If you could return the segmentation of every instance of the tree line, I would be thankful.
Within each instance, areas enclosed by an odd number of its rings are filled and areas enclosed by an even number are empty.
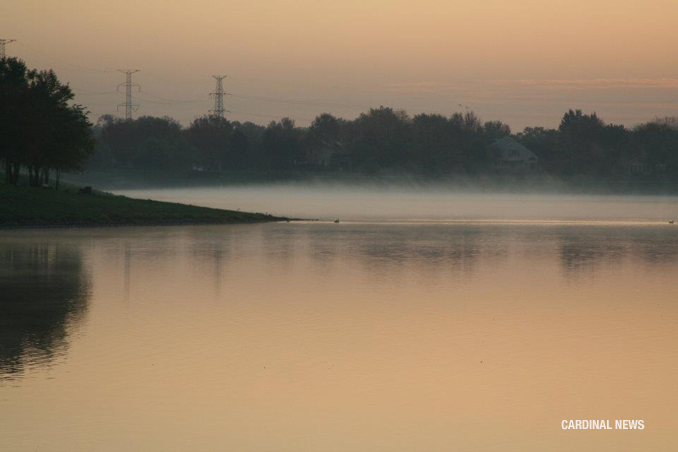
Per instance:
[[[351,121],[325,113],[316,117],[309,127],[297,127],[293,119],[285,118],[263,126],[248,122],[242,123],[211,115],[198,117],[185,129],[173,118],[144,116],[130,121],[107,115],[100,118],[95,128],[97,151],[89,164],[98,169],[121,168],[151,170],[193,170],[212,171],[239,170],[298,170],[302,171],[341,170],[376,172],[387,169],[435,171],[479,171],[491,161],[487,145],[510,133],[510,127],[500,122],[481,122],[474,113],[456,113],[448,117],[437,115],[420,115],[410,118],[406,112],[380,106]]]
[[[298,127],[292,119],[284,118],[264,126],[248,122],[231,121],[217,116],[198,117],[186,128],[170,117],[143,117],[130,121],[108,116],[101,117],[96,127],[97,151],[90,163],[91,168],[104,169],[118,168],[155,170],[235,171],[239,170],[354,171],[372,173],[394,170],[435,176],[453,174],[485,174],[499,171],[498,161],[501,157],[490,145],[499,139],[510,135],[538,156],[540,171],[567,177],[582,175],[597,178],[634,175],[678,179],[678,120],[671,118],[658,119],[629,128],[622,125],[606,124],[596,113],[586,114],[579,110],[570,110],[565,113],[558,128],[528,127],[514,135],[508,125],[498,121],[482,122],[472,111],[445,116],[438,114],[408,115],[405,111],[379,106],[349,121],[327,113],[319,114],[308,127]]]
[[[125,120],[108,115],[102,116],[94,126],[89,122],[85,108],[72,102],[74,96],[68,85],[60,82],[53,71],[29,70],[23,61],[13,58],[0,59],[0,159],[4,164],[6,182],[16,184],[22,171],[27,173],[30,185],[39,186],[49,182],[51,173],[75,172],[85,168],[190,171],[348,171],[372,174],[393,171],[434,176],[491,174],[507,170],[501,163],[502,156],[491,144],[508,135],[530,149],[538,158],[538,170],[557,176],[611,179],[622,176],[678,181],[678,118],[656,119],[632,128],[606,123],[595,113],[586,114],[579,110],[565,111],[558,128],[528,127],[516,134],[502,121],[483,122],[471,111],[449,115],[431,114],[408,115],[405,111],[385,107],[373,108],[353,119],[340,118],[327,113],[319,114],[308,127],[299,127],[289,117],[264,126],[210,115],[197,117],[186,128],[172,118],[143,116],[134,120]]]
[[[7,183],[17,185],[22,169],[27,173],[30,186],[38,186],[49,184],[51,171],[56,173],[57,187],[61,172],[80,171],[95,149],[94,135],[84,107],[70,104],[74,96],[68,85],[60,82],[52,70],[29,70],[22,60],[14,58],[2,58],[0,62],[0,159],[4,164],[5,179]]]

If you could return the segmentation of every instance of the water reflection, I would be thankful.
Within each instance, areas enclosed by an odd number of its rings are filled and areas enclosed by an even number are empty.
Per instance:
[[[258,269],[257,281],[265,283],[270,273],[286,278],[302,278],[304,284],[328,280],[348,266],[363,278],[365,284],[404,284],[405,279],[419,287],[440,285],[451,278],[455,283],[468,284],[478,271],[506,271],[515,266],[559,266],[562,279],[573,284],[594,280],[598,275],[621,272],[624,264],[657,272],[673,269],[678,261],[678,237],[671,227],[577,226],[471,224],[318,224],[281,224],[226,228],[216,226],[99,232],[70,241],[4,240],[0,247],[0,378],[17,378],[32,364],[48,364],[66,352],[69,333],[86,312],[90,293],[90,277],[82,258],[83,240],[89,240],[94,254],[104,255],[107,268],[102,274],[120,273],[117,299],[130,299],[161,286],[171,286],[179,293],[190,291],[212,301],[227,296],[241,265]]]
[[[665,264],[672,264],[678,262],[678,241],[672,228],[658,227],[646,228],[608,227],[597,228],[574,228],[558,231],[557,236],[561,264],[567,278],[571,281],[594,278],[596,271],[613,270],[619,267],[626,261],[637,261],[648,267],[660,267]]]
[[[655,272],[673,268],[678,261],[678,238],[675,228],[665,227],[438,224],[405,225],[387,224],[284,224],[227,228],[209,227],[119,230],[113,233],[96,233],[91,243],[105,255],[108,264],[120,269],[121,283],[118,294],[129,300],[136,288],[147,291],[149,282],[168,274],[178,275],[187,270],[193,279],[190,283],[210,299],[216,299],[227,293],[237,266],[257,258],[263,275],[269,270],[289,275],[295,267],[313,272],[307,280],[329,278],[346,264],[355,267],[368,281],[397,283],[407,277],[425,284],[435,284],[452,277],[465,281],[481,269],[505,269],[515,265],[559,265],[564,280],[575,283],[593,280],[598,274],[617,271],[625,264],[639,264]],[[17,376],[31,363],[48,363],[65,352],[69,330],[86,312],[90,289],[90,277],[84,266],[79,242],[39,242],[6,240],[0,246],[0,375]],[[159,284],[180,287],[187,280],[179,277],[168,277]]]
[[[513,257],[549,261],[556,255],[566,278],[570,281],[592,276],[596,270],[612,270],[628,259],[650,266],[678,263],[678,237],[671,227],[662,227],[510,225],[364,225],[356,224],[341,228],[330,225],[312,226],[290,230],[280,225],[265,242],[264,246],[275,246],[275,250],[269,249],[268,254],[289,260],[296,252],[306,254],[319,265],[326,265],[333,260],[348,256],[359,259],[368,271],[393,268],[408,264],[419,267],[462,269],[471,275],[479,260],[484,265],[504,265]],[[286,240],[291,234],[304,237],[304,246],[290,246],[291,240]],[[281,247],[280,242],[288,243]]]
[[[84,268],[80,252],[77,248],[59,245],[3,243],[0,248],[0,379],[11,379],[21,376],[27,368],[33,365],[49,365],[55,358],[64,354],[67,347],[70,329],[82,319],[86,312],[90,293],[90,281]]]
[[[313,272],[319,277],[330,277],[338,264],[350,258],[367,275],[380,279],[396,272],[411,273],[417,276],[446,278],[452,275],[471,277],[479,267],[502,268],[517,260],[546,265],[559,264],[564,279],[571,283],[595,278],[597,272],[613,271],[628,261],[657,269],[678,263],[678,237],[673,228],[660,226],[640,227],[621,225],[606,226],[594,225],[559,225],[537,224],[528,225],[486,224],[355,224],[286,224],[270,225],[246,235],[246,242],[239,234],[216,228],[195,230],[187,234],[191,237],[189,253],[195,267],[204,272],[209,266],[214,276],[215,293],[219,293],[224,262],[237,261],[246,256],[260,255],[267,266],[288,273],[298,263],[308,260],[313,262]]]
[[[182,451],[187,450],[326,450],[332,452],[375,449],[395,451],[424,450],[666,450],[676,421],[671,402],[678,401],[676,354],[678,230],[651,226],[452,224],[286,224],[105,229],[72,231],[12,232],[0,239],[0,375],[18,380],[0,387],[0,437],[10,450]],[[605,419],[645,418],[650,426],[642,435],[561,436],[560,420],[578,416]],[[534,448],[526,448],[524,438],[542,438]],[[73,330],[87,312],[87,329]]]
[[[209,272],[211,267],[214,297],[218,297],[221,293],[222,289],[222,274],[224,270],[223,263],[229,259],[230,255],[230,250],[231,234],[227,234],[219,239],[210,239],[191,244],[190,251],[191,259],[194,263],[195,271],[200,273]]]

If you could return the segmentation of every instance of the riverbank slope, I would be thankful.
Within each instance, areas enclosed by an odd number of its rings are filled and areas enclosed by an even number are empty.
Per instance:
[[[196,224],[220,224],[282,221],[287,219],[266,214],[224,210],[174,203],[135,199],[96,191],[92,194],[81,194],[74,185],[61,190],[34,188],[0,184],[0,228],[47,227],[131,226],[153,225]]]

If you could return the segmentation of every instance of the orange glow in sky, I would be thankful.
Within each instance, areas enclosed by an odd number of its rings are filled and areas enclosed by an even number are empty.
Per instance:
[[[234,95],[225,100],[229,118],[263,123],[287,115],[303,125],[323,111],[351,118],[370,107],[384,105],[405,109],[413,114],[426,111],[448,114],[468,106],[485,119],[502,119],[517,131],[528,125],[556,126],[566,108],[596,111],[609,122],[631,125],[658,116],[674,115],[678,108],[678,59],[676,55],[678,4],[675,0],[478,0],[474,1],[434,0],[343,0],[267,0],[146,0],[142,1],[4,0],[0,6],[0,37],[18,40],[7,47],[7,54],[24,58],[31,67],[53,68],[76,89],[78,102],[88,106],[94,117],[107,113],[115,114],[122,95],[113,92],[124,77],[116,69],[140,69],[134,80],[143,87],[137,98],[140,114],[172,116],[185,123],[211,109],[212,74],[229,74],[224,88]]]

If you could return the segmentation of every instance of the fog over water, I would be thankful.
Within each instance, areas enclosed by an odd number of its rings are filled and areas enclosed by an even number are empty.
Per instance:
[[[353,221],[414,221],[418,220],[451,221],[624,221],[665,223],[670,219],[678,218],[678,196],[567,195],[530,193],[486,192],[479,190],[460,191],[446,187],[418,187],[394,185],[369,187],[345,184],[273,184],[232,186],[117,190],[114,192],[136,198],[178,202],[225,209],[265,212],[281,216],[309,219]]]

